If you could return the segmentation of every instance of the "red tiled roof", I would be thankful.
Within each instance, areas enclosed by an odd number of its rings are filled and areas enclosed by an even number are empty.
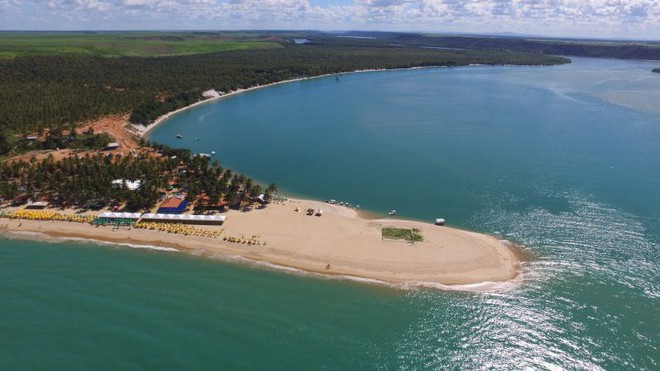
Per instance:
[[[167,199],[160,205],[160,208],[178,208],[184,200],[181,199],[176,197],[172,197]]]

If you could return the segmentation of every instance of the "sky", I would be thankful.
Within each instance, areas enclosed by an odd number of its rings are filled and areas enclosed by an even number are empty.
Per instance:
[[[451,33],[507,33],[569,37],[660,40],[660,0],[0,0],[0,30],[266,30],[294,30],[298,29],[336,31],[347,30],[364,30]]]

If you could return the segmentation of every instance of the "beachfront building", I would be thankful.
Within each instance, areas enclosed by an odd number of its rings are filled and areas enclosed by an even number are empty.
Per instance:
[[[119,143],[115,142],[110,142],[112,143],[108,143],[104,148],[104,150],[114,150],[119,148]]]
[[[25,209],[44,209],[48,206],[48,202],[44,201],[40,201],[36,202],[30,202],[26,204]]]
[[[160,206],[158,210],[158,214],[180,214],[184,212],[188,203],[185,199],[185,195],[175,195],[164,200]]]
[[[215,89],[209,89],[211,90],[204,91],[201,95],[205,98],[211,99],[209,98],[217,98],[221,96]]]
[[[189,224],[202,225],[218,225],[223,224],[226,219],[226,216],[216,215],[186,215],[164,214],[154,214],[146,213],[141,216],[141,221],[173,223]]]
[[[123,221],[124,224],[131,225],[139,220],[146,222],[175,223],[183,224],[206,225],[219,225],[223,224],[227,217],[218,215],[185,215],[153,213],[147,213],[143,214],[139,213],[119,212],[103,212],[98,215],[96,221],[100,224],[112,224],[117,221]]]
[[[116,188],[126,188],[132,191],[134,191],[140,188],[141,184],[141,180],[136,180],[134,181],[122,179],[117,179],[112,181],[112,185]]]
[[[228,206],[228,202],[218,200],[216,203],[211,203],[211,198],[207,195],[203,195],[205,196],[200,197],[195,205],[194,210],[210,210],[221,211],[219,212],[225,211],[226,207]]]

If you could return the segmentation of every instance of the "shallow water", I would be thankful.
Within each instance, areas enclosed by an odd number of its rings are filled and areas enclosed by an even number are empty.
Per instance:
[[[292,83],[246,93],[180,113],[152,132],[151,139],[215,155],[227,166],[267,182],[274,181],[291,194],[348,201],[381,213],[395,207],[404,216],[427,221],[442,215],[453,225],[500,235],[520,243],[537,258],[523,264],[523,282],[490,287],[486,292],[404,289],[274,271],[249,265],[221,263],[175,253],[80,244],[0,240],[0,334],[0,357],[8,368],[205,368],[221,366],[236,368],[466,368],[658,369],[660,349],[660,213],[660,115],[654,102],[660,91],[660,76],[651,75],[652,62],[576,59],[572,65],[552,67],[475,67],[364,73]]]

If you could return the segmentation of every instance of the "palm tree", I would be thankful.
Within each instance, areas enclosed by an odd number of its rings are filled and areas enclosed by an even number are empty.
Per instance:
[[[265,193],[265,198],[267,202],[270,202],[273,196],[273,194],[277,193],[277,187],[275,183],[272,183],[266,188]]]

